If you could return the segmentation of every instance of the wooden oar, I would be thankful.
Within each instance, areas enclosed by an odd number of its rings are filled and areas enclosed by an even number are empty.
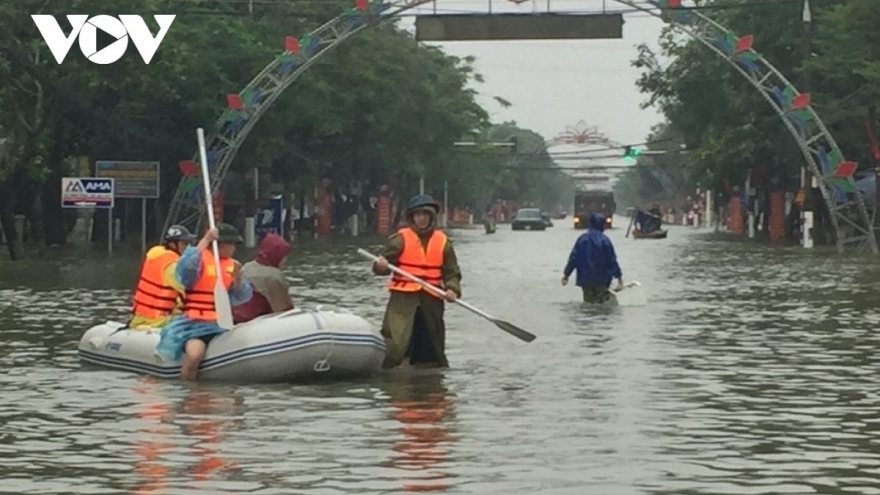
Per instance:
[[[220,260],[218,244],[217,240],[213,240],[212,247],[215,261],[216,277],[216,281],[214,289],[214,303],[218,326],[229,331],[233,328],[234,324],[231,305],[228,293],[223,283],[223,271]],[[210,186],[209,172],[207,168],[204,129],[198,128],[197,133],[204,190],[205,190],[205,199],[210,228],[216,228],[213,207],[213,199]]]
[[[531,342],[537,337],[529,332],[506,321],[495,318],[460,299],[455,299],[455,303],[488,320],[494,324],[500,329],[526,342]],[[419,278],[414,276],[394,265],[388,264],[389,269],[398,274],[418,284],[442,298],[445,298],[446,292],[438,287],[434,286]],[[366,258],[376,261],[378,257],[369,252],[358,248],[357,252]]]
[[[632,215],[624,238],[628,238],[631,229],[636,215],[637,210],[635,210]]]

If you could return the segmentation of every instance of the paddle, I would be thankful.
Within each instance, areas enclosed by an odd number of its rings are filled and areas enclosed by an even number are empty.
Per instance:
[[[217,240],[213,240],[212,247],[215,261],[216,277],[216,283],[214,289],[214,299],[215,311],[217,315],[217,322],[220,327],[227,330],[231,330],[234,325],[231,305],[228,293],[223,283],[222,276],[223,271],[220,260]],[[197,133],[203,182],[205,193],[205,199],[210,228],[216,228],[213,207],[213,203],[210,185],[209,173],[207,167],[204,132],[202,128],[198,128]]]
[[[532,342],[537,336],[508,322],[495,318],[460,299],[456,299],[455,303],[488,320],[494,324],[500,329],[526,342]],[[393,265],[389,264],[388,267],[394,272],[418,284],[437,295],[445,298],[445,291],[422,280]],[[362,249],[356,251],[361,255],[374,261],[378,260],[378,257]]]
[[[634,220],[636,215],[636,211],[634,210],[629,223],[625,236],[627,239],[629,235],[634,222]]]

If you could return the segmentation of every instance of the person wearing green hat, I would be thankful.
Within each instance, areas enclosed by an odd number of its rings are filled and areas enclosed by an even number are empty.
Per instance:
[[[452,244],[444,233],[436,228],[439,205],[430,195],[421,195],[411,198],[406,213],[407,226],[391,236],[379,259],[372,265],[375,275],[385,275],[392,274],[387,265],[392,264],[444,290],[447,294],[442,298],[401,276],[393,274],[388,286],[390,295],[383,322],[382,331],[386,344],[385,368],[405,367],[411,365],[419,367],[448,367],[448,362],[445,353],[445,342],[444,301],[452,301],[461,296],[461,272]]]
[[[211,242],[217,239],[221,270],[221,279],[229,295],[230,303],[234,306],[244,304],[252,297],[253,291],[250,283],[241,274],[241,265],[232,258],[238,244],[244,241],[234,226],[222,223],[205,234],[209,244],[202,249],[188,246],[181,256],[176,269],[176,274],[179,284],[184,288],[183,305],[183,315],[176,317],[162,330],[156,353],[164,359],[177,362],[183,358],[180,377],[184,380],[196,380],[198,372],[198,367],[204,356],[207,346],[213,337],[225,331],[218,325],[213,293],[218,277]]]

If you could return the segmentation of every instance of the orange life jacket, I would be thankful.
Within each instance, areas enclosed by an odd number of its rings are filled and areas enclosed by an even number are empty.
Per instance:
[[[155,246],[147,252],[138,283],[134,293],[132,311],[134,315],[150,318],[159,318],[171,315],[177,304],[178,292],[164,280],[164,273],[167,267],[179,259],[179,254],[162,246]]]
[[[419,278],[437,287],[443,287],[442,270],[444,259],[444,249],[448,238],[443,232],[435,230],[428,241],[427,248],[423,249],[421,241],[415,231],[410,228],[403,228],[398,231],[403,240],[403,248],[397,263],[400,268]],[[394,273],[388,287],[390,291],[409,292],[416,292],[424,289],[418,284]],[[438,297],[432,292],[427,292],[433,296]]]
[[[211,249],[202,250],[201,271],[201,276],[192,287],[185,292],[183,311],[186,317],[193,320],[216,322],[218,318],[215,308],[214,299],[214,290],[217,276],[214,256]],[[220,260],[222,271],[222,279],[224,287],[228,290],[232,287],[233,281],[234,260],[230,258]]]

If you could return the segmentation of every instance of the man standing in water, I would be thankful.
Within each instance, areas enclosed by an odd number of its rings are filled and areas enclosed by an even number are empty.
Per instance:
[[[576,285],[582,288],[584,302],[595,304],[607,302],[610,298],[609,288],[614,277],[618,280],[617,290],[623,289],[622,272],[617,260],[615,251],[610,239],[604,234],[605,218],[601,215],[594,213],[590,215],[590,229],[578,238],[570,254],[562,280],[562,285],[566,286],[572,271],[577,270],[577,276]]]
[[[445,343],[444,300],[454,301],[461,296],[461,273],[454,250],[446,235],[436,228],[439,205],[431,196],[421,195],[411,198],[406,213],[407,226],[391,236],[381,256],[373,265],[375,275],[387,275],[392,273],[387,266],[391,263],[415,276],[446,291],[445,298],[441,298],[403,277],[394,274],[389,283],[390,296],[383,323],[382,332],[386,342],[385,368],[404,367],[411,365],[422,367],[448,367],[448,362],[445,353]]]

